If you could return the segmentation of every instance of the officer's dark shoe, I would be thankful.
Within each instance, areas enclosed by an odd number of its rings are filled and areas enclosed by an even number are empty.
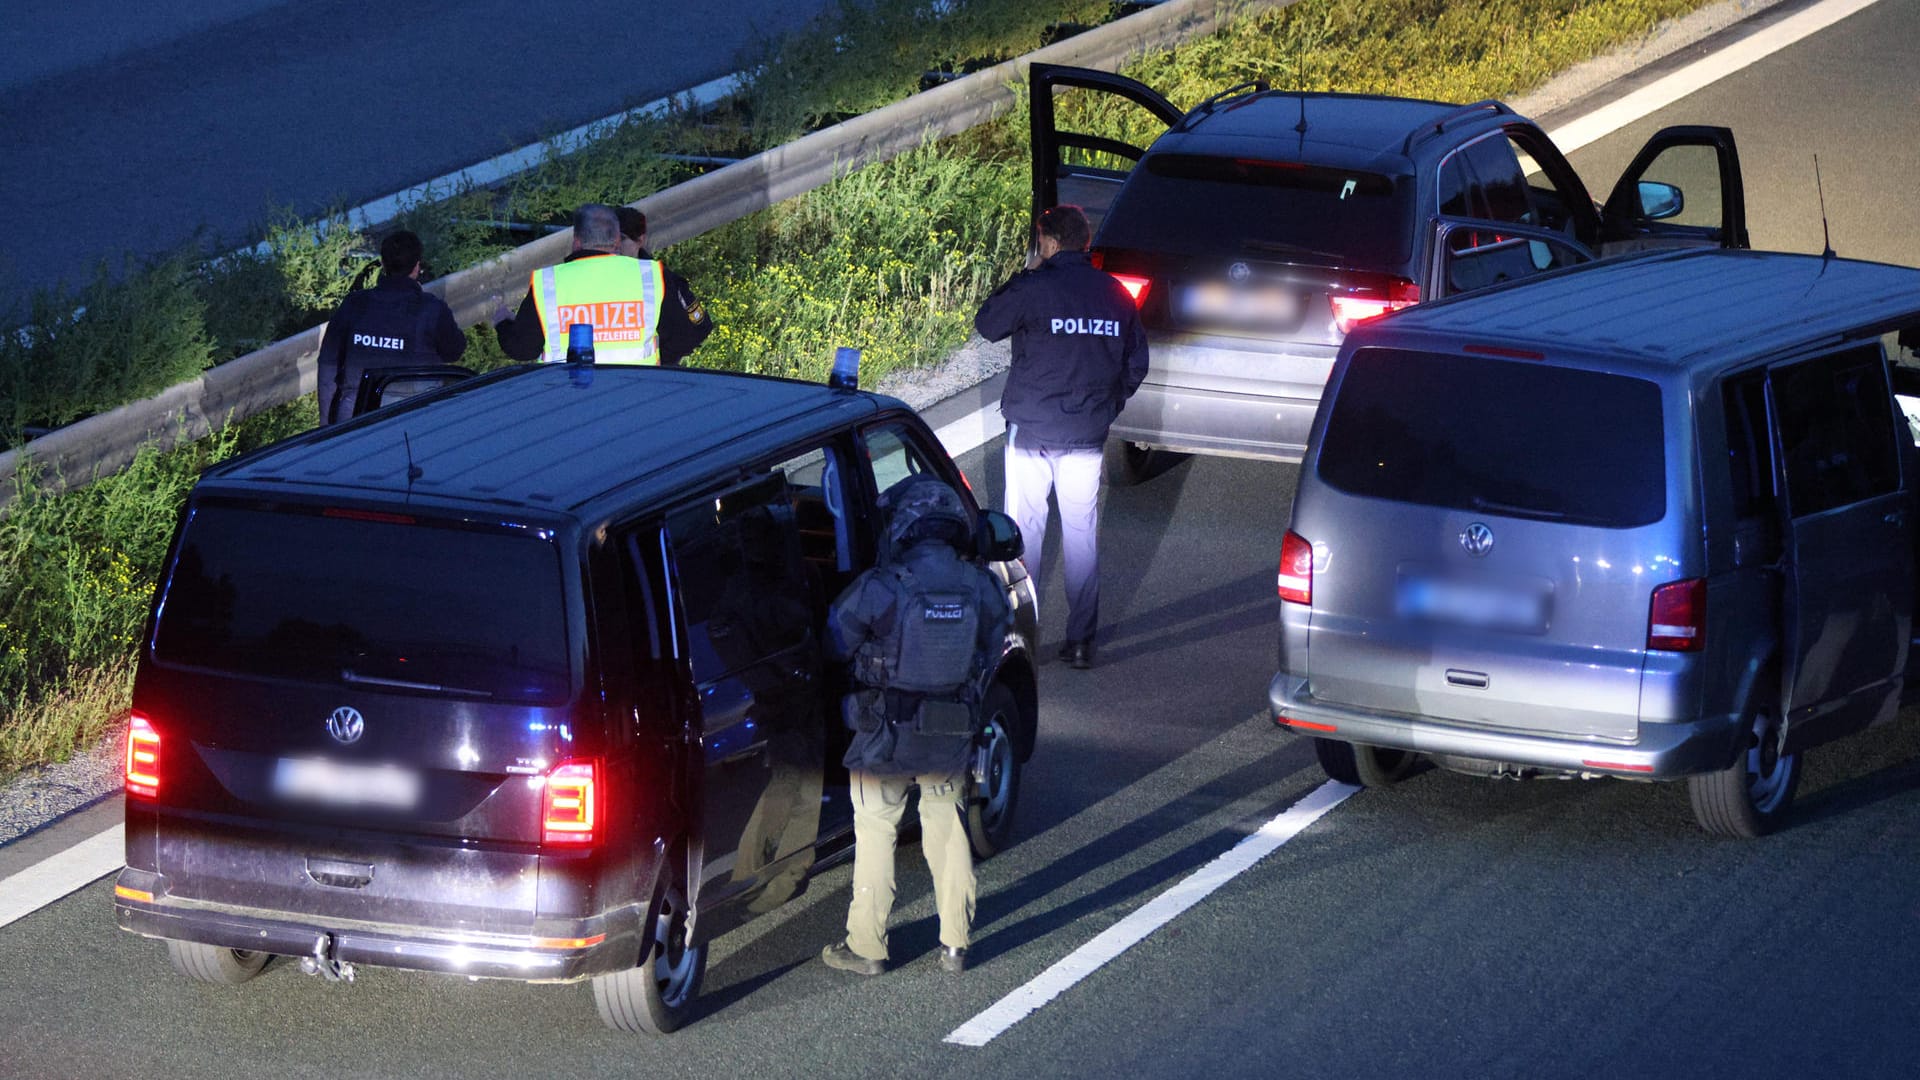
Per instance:
[[[1074,668],[1084,670],[1093,667],[1093,646],[1090,640],[1064,642],[1057,655],[1059,659]]]
[[[887,965],[884,960],[866,959],[853,951],[843,942],[823,949],[821,956],[824,963],[829,967],[866,976],[879,975],[886,971]]]
[[[943,947],[940,950],[940,965],[944,971],[952,973],[961,973],[965,971],[967,966],[968,952],[966,948]]]

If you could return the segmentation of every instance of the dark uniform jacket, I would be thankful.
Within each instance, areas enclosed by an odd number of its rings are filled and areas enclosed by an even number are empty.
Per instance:
[[[420,364],[458,363],[468,344],[446,303],[411,279],[383,274],[374,288],[351,292],[326,326],[318,361],[318,401],[322,425],[350,419],[364,371],[373,368]]]
[[[659,361],[662,366],[676,366],[712,332],[711,322],[684,278],[662,265],[664,286],[662,310],[658,327]],[[495,328],[503,352],[515,361],[530,362],[539,360],[545,347],[545,334],[534,297],[529,293],[512,318],[496,323]],[[569,255],[565,262],[594,257],[624,257],[597,250],[583,249]],[[638,258],[653,259],[643,249]]]
[[[909,722],[920,699],[915,695],[885,690],[880,702],[888,721],[872,731],[856,730],[843,762],[848,768],[884,775],[952,774],[966,766],[972,739],[920,734]],[[899,566],[933,584],[964,583],[970,589],[977,613],[975,673],[984,672],[997,661],[1012,619],[1000,579],[984,567],[962,558],[954,548],[936,539],[914,544],[896,557]],[[894,571],[887,566],[893,557],[857,576],[830,606],[827,623],[827,656],[834,661],[854,660],[863,645],[876,644],[884,654],[887,640],[898,631],[905,593]],[[865,685],[857,663],[854,675],[857,684]]]
[[[1012,364],[1000,402],[1007,423],[1017,427],[1016,443],[1076,449],[1102,445],[1113,420],[1144,379],[1148,368],[1148,345],[1134,300],[1112,276],[1093,267],[1086,252],[1060,252],[1035,269],[1017,273],[990,296],[975,317],[975,328],[989,342],[1012,338]]]

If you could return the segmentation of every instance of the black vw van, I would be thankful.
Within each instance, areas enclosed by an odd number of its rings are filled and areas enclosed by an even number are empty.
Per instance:
[[[918,416],[888,397],[786,380],[654,367],[535,365],[482,375],[210,469],[185,508],[140,654],[127,768],[126,865],[115,886],[118,924],[166,943],[174,967],[203,982],[242,983],[278,954],[335,980],[361,963],[545,983],[591,980],[600,1017],[613,1028],[664,1033],[688,1018],[712,938],[798,895],[818,868],[851,852],[851,818],[837,701],[844,677],[821,657],[826,604],[878,554],[877,494],[910,473],[934,472],[969,497],[963,477]],[[1010,519],[979,510],[977,546],[1005,580],[1016,623],[983,687],[987,721],[976,758],[968,824],[982,855],[1007,842],[1020,769],[1035,743],[1034,602]]]

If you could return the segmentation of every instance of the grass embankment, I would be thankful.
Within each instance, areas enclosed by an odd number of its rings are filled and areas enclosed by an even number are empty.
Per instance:
[[[936,361],[965,339],[973,307],[1025,250],[1028,165],[1023,112],[859,173],[674,248],[664,256],[702,291],[719,328],[695,359],[704,366],[821,378],[834,344],[862,346],[869,383],[893,369]],[[72,494],[42,498],[29,491],[0,525],[0,777],[88,745],[125,707],[133,645],[181,498],[204,463],[314,423],[312,402],[297,402],[193,448],[145,456],[129,471]],[[1263,78],[1277,87],[1377,92],[1451,100],[1513,96],[1706,0],[1304,0],[1292,7],[1242,18],[1212,37],[1142,58],[1127,71],[1188,105],[1234,83]],[[954,6],[976,21],[935,36],[910,2],[882,2],[870,25],[851,4],[804,37],[769,47],[759,80],[734,128],[700,129],[716,146],[769,145],[817,123],[905,96],[926,68],[1009,53],[993,43],[1105,4],[978,1]],[[173,288],[176,307],[203,312],[198,335],[190,319],[164,325],[196,364],[237,354],[293,323],[323,317],[370,255],[350,230],[282,226],[265,256],[197,269],[181,264],[155,286]],[[508,211],[527,220],[554,220],[585,201],[627,202],[658,188],[672,168],[656,156],[673,131],[649,123],[547,165],[498,193],[468,191],[413,208],[405,220],[428,240],[430,260],[445,271],[494,254],[505,245],[498,232],[476,222]],[[1104,101],[1062,101],[1075,125],[1146,140],[1152,128]],[[0,346],[0,394],[12,395],[24,365],[16,341]],[[475,331],[469,356],[482,367],[502,362],[489,333]],[[214,283],[277,282],[270,299]],[[9,401],[0,426],[46,415]]]

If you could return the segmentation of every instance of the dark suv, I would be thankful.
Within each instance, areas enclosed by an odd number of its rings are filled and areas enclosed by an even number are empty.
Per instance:
[[[1031,66],[1034,207],[1079,203],[1095,223],[1094,257],[1133,292],[1151,337],[1150,374],[1112,428],[1108,475],[1124,483],[1144,477],[1156,449],[1297,461],[1335,354],[1351,326],[1399,308],[1611,254],[1651,247],[1747,246],[1740,170],[1731,132],[1720,127],[1662,129],[1641,150],[1604,205],[1596,205],[1569,163],[1535,124],[1494,100],[1461,106],[1384,96],[1270,91],[1261,83],[1235,87],[1184,113],[1146,85],[1106,72],[1037,64]],[[1145,150],[1112,138],[1059,129],[1056,89],[1112,96],[1145,110],[1168,129]]]
[[[851,852],[852,819],[837,703],[843,676],[822,659],[825,605],[878,553],[877,494],[910,473],[935,473],[971,499],[963,478],[921,419],[894,399],[792,381],[669,368],[557,365],[520,367],[462,381],[214,468],[199,482],[183,514],[139,659],[127,773],[126,864],[115,889],[119,925],[166,942],[175,968],[204,982],[241,983],[279,953],[334,979],[361,963],[539,982],[591,979],[600,1016],[616,1029],[666,1031],[687,1018],[713,937],[797,896],[818,868]],[[1034,602],[1010,519],[978,510],[976,544],[1005,581],[1016,624],[981,687],[986,706],[968,818],[977,852],[989,853],[1009,838],[1020,767],[1035,746]]]

